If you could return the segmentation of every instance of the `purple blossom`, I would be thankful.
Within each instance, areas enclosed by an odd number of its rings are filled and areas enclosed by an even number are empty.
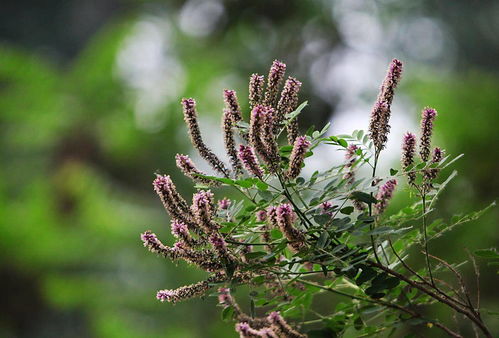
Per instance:
[[[187,125],[190,137],[193,145],[198,151],[201,157],[205,159],[212,167],[215,170],[227,176],[228,176],[228,171],[222,161],[207,147],[202,138],[198,123],[198,120],[196,108],[196,104],[195,100],[191,98],[187,99],[183,98],[181,102],[183,107],[184,119]]]
[[[404,136],[403,140],[402,149],[402,158],[401,160],[402,164],[402,168],[405,170],[414,163],[414,157],[416,145],[416,136],[408,131]],[[414,172],[407,173],[409,184],[414,184],[416,177],[416,173]]]
[[[279,312],[274,311],[267,316],[267,320],[273,325],[274,329],[279,337],[305,338],[306,336],[293,329],[284,319]]]
[[[374,105],[371,113],[371,117],[369,127],[369,134],[372,141],[376,149],[379,151],[384,148],[390,128],[390,126],[386,123],[389,119],[390,112],[388,104],[384,101],[377,101]]]
[[[169,175],[158,175],[153,182],[153,186],[161,201],[163,205],[169,214],[172,218],[180,220],[187,224],[191,224],[189,220],[191,216],[189,208],[186,201],[183,198],[178,192],[175,186]]]
[[[343,179],[344,179],[348,181],[348,183],[352,184],[353,183],[355,178],[355,174],[353,168],[353,166],[356,160],[356,152],[358,148],[356,145],[351,144],[347,147],[345,155],[345,158],[347,162],[344,166],[349,170],[344,174]]]
[[[265,106],[269,106],[275,108],[276,108],[277,104],[277,100],[279,92],[279,88],[283,80],[286,69],[286,65],[278,60],[274,60],[274,61],[269,71],[265,96],[263,103]]]
[[[218,225],[213,222],[212,219],[214,210],[213,199],[213,193],[208,190],[200,190],[193,195],[193,202],[191,208],[192,212],[197,223],[204,231],[204,232],[208,234],[218,229]]]
[[[162,302],[166,301],[170,302],[173,298],[175,295],[175,293],[171,290],[161,290],[157,292],[156,298]]]
[[[421,159],[426,162],[429,158],[430,152],[431,138],[433,130],[433,123],[437,115],[437,112],[434,108],[427,107],[422,111],[421,128],[420,152]]]
[[[241,110],[238,101],[235,90],[231,90],[225,89],[223,92],[224,100],[226,108],[229,112],[234,122],[237,122],[242,120]]]
[[[250,119],[248,135],[249,133],[249,142],[252,147],[260,153],[265,153],[265,147],[262,141],[262,131],[264,123],[264,115],[267,108],[261,105],[257,105],[252,109]]]
[[[290,162],[288,170],[286,176],[290,179],[294,179],[300,174],[302,165],[306,154],[311,144],[304,135],[299,137],[297,137],[294,143],[289,162]]]
[[[323,213],[328,214],[330,209],[334,206],[333,205],[331,202],[327,201],[324,201],[326,202],[321,203],[321,208],[323,212]]]
[[[394,95],[394,91],[400,81],[403,69],[403,63],[397,59],[393,59],[390,64],[388,69],[387,74],[381,87],[380,92],[378,97],[378,101],[382,101],[386,102],[389,107],[392,103]]]
[[[249,87],[249,98],[250,106],[253,107],[262,103],[263,102],[264,86],[264,76],[256,74],[252,74],[250,78]]]
[[[150,231],[147,231],[141,234],[141,239],[144,245],[148,250],[152,252],[174,260],[178,258],[178,254],[177,250],[171,248],[166,246],[159,240],[155,234]]]
[[[425,169],[424,177],[427,184],[427,187],[432,187],[431,182],[432,180],[436,179],[440,170],[439,168],[430,168],[426,170]],[[431,162],[434,163],[438,163],[443,159],[444,153],[442,149],[436,146],[433,150]]]
[[[262,222],[266,220],[267,218],[267,214],[266,210],[260,210],[256,212],[256,219],[258,222]]]
[[[298,93],[301,87],[302,83],[295,78],[289,77],[288,78],[285,83],[284,88],[281,94],[281,97],[278,103],[276,112],[277,112],[273,130],[274,133],[277,134],[282,123],[286,115],[291,113],[297,108],[298,102]],[[293,144],[294,140],[298,135],[297,120],[295,117],[288,125],[288,143]]]
[[[230,207],[231,203],[231,201],[229,199],[225,198],[223,199],[218,201],[218,208],[221,210],[226,210]]]
[[[193,181],[209,185],[216,185],[216,182],[204,178],[198,175],[206,176],[206,174],[196,168],[196,167],[188,155],[176,154],[175,159],[176,157],[176,163],[177,167],[181,170],[184,175],[192,179]]]
[[[379,200],[375,207],[377,211],[377,214],[382,214],[386,209],[388,205],[389,201],[392,197],[397,184],[397,181],[394,179],[390,179],[392,180],[388,180],[385,184],[380,187],[375,199]]]
[[[218,298],[219,303],[225,306],[230,306],[233,302],[232,303],[232,298],[230,294],[230,289],[228,288],[219,288],[218,293],[219,293]]]
[[[261,179],[263,178],[263,172],[254,153],[252,148],[250,146],[240,145],[238,154],[239,158],[242,162],[246,170],[251,174]]]
[[[264,146],[257,150],[262,157],[268,166],[270,171],[275,173],[278,169],[280,160],[279,149],[276,138],[273,131],[273,127],[275,118],[275,112],[273,108],[266,107],[262,113],[262,126],[260,129],[260,133],[261,145]]]
[[[387,141],[387,137],[390,130],[389,121],[391,113],[391,105],[393,101],[394,93],[395,89],[400,81],[403,68],[402,62],[396,59],[393,59],[389,66],[387,73],[382,85],[376,102],[372,110],[369,128],[370,137],[375,147],[377,152],[381,151],[385,146]]]
[[[225,148],[230,160],[232,168],[236,174],[236,175],[242,172],[242,166],[237,156],[236,143],[234,137],[233,128],[236,118],[232,112],[228,109],[224,109],[223,114],[222,123],[222,127],[224,144]]]
[[[299,251],[304,245],[305,237],[303,233],[299,230],[294,227],[294,224],[296,220],[296,215],[293,210],[291,204],[281,204],[277,209],[277,223],[280,229],[288,240],[290,245],[294,250]]]

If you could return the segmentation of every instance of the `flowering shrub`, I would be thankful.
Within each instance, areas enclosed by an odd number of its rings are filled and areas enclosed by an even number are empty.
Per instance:
[[[328,126],[299,135],[298,116],[307,103],[297,105],[301,83],[290,76],[283,84],[286,65],[278,61],[273,63],[267,78],[257,74],[251,76],[249,86],[250,120],[246,124],[234,90],[224,90],[223,137],[230,167],[216,156],[203,140],[199,128],[195,99],[182,99],[182,105],[192,144],[219,176],[210,176],[200,171],[188,156],[177,154],[176,161],[178,168],[196,183],[197,191],[189,204],[179,193],[169,176],[158,175],[152,184],[171,218],[171,231],[177,242],[171,247],[164,244],[150,230],[140,235],[144,244],[150,251],[173,261],[183,260],[210,273],[206,279],[194,284],[157,292],[157,300],[173,303],[216,292],[224,320],[234,320],[236,331],[243,337],[334,337],[353,330],[355,336],[368,336],[391,331],[406,325],[433,326],[454,337],[462,337],[458,330],[438,319],[425,316],[425,307],[439,304],[466,318],[476,331],[488,337],[492,336],[482,319],[478,300],[473,303],[457,267],[429,253],[431,241],[457,225],[476,219],[487,209],[455,217],[447,223],[440,220],[428,223],[428,214],[433,211],[439,194],[455,175],[438,180],[439,172],[457,159],[446,156],[440,148],[431,146],[432,128],[438,112],[432,108],[425,108],[422,113],[420,137],[408,131],[402,141],[401,170],[391,169],[389,175],[377,173],[378,160],[387,141],[393,96],[402,74],[402,62],[393,59],[372,110],[368,133],[357,129],[352,135],[326,136]],[[322,172],[316,171],[308,177],[299,176],[308,158],[321,143],[345,151],[345,161]],[[417,202],[389,215],[383,214],[403,178],[407,179],[409,191],[419,197]],[[212,189],[228,185],[240,193],[240,200],[216,199]],[[235,288],[246,284],[249,288],[250,307],[246,311],[236,302]],[[312,301],[328,292],[345,299],[334,307],[318,305]],[[425,266],[417,268],[409,265],[407,256],[420,253],[424,256]],[[372,174],[368,177],[360,177],[358,168],[368,166]],[[444,281],[446,271],[454,274],[456,281]]]

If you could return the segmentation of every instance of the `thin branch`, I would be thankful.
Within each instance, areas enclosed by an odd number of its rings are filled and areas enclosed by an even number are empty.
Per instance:
[[[301,283],[316,287],[336,294],[358,300],[380,305],[407,313],[408,314],[415,318],[421,318],[422,316],[418,313],[410,309],[401,306],[397,304],[390,303],[379,299],[374,299],[353,295],[348,293],[333,289],[329,287],[319,284],[305,280],[299,279]],[[455,332],[448,328],[444,325],[438,322],[431,322],[437,327],[443,330],[452,337],[459,338],[463,338],[461,335]]]
[[[454,310],[463,314],[471,320],[477,325],[487,338],[493,338],[493,337],[488,329],[478,316],[477,317],[473,309],[464,308],[453,303],[449,300],[444,297],[439,295],[416,282],[397,272],[387,267],[372,261],[367,262],[370,266],[376,267],[401,280],[423,292],[442,303],[445,304],[454,309]]]

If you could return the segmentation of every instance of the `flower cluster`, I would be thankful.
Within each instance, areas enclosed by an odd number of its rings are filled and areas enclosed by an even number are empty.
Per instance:
[[[395,88],[396,88],[401,78],[402,70],[402,64],[398,59],[393,59],[389,66],[387,74],[381,86],[380,92],[371,112],[371,118],[369,126],[370,137],[378,153],[385,147],[390,129],[389,121],[391,113],[391,105],[393,100]]]
[[[446,294],[448,288],[432,277],[430,259],[426,257],[428,274],[414,270],[403,261],[408,254],[407,249],[423,238],[427,254],[427,227],[437,234],[438,226],[426,222],[427,207],[435,196],[428,190],[441,187],[433,183],[442,167],[444,152],[440,147],[430,148],[436,111],[426,107],[422,113],[420,138],[409,132],[404,135],[401,162],[411,187],[418,191],[423,202],[403,209],[402,213],[383,217],[397,186],[397,170],[391,170],[389,179],[375,175],[380,153],[385,146],[390,128],[389,122],[394,93],[402,75],[402,62],[393,59],[372,110],[368,137],[361,130],[345,136],[326,136],[327,128],[299,135],[297,115],[298,96],[302,83],[293,77],[285,78],[286,64],[274,60],[267,78],[254,73],[249,80],[249,111],[243,111],[234,90],[223,90],[222,133],[228,164],[223,163],[204,142],[201,136],[195,100],[182,99],[183,114],[193,146],[215,172],[209,176],[198,169],[187,155],[176,154],[176,164],[183,174],[198,184],[189,203],[180,193],[169,175],[157,175],[152,184],[171,220],[172,244],[162,243],[151,230],[140,234],[144,246],[152,252],[175,262],[184,261],[208,272],[206,279],[193,284],[157,291],[156,298],[162,302],[174,303],[209,293],[212,288],[218,288],[218,302],[223,309],[223,318],[234,320],[236,332],[242,337],[306,337],[307,326],[326,323],[321,335],[341,335],[346,331],[338,326],[366,327],[362,335],[380,332],[366,326],[365,322],[376,317],[365,314],[366,321],[357,312],[365,305],[384,308],[390,318],[401,319],[394,313],[400,311],[409,318],[422,319],[417,306],[442,299],[480,326],[480,319],[474,307]],[[300,173],[315,146],[332,145],[346,151],[344,162],[322,171],[316,171],[310,175]],[[327,315],[308,309],[315,294],[330,292],[352,298],[352,303],[339,305],[334,314]],[[230,291],[242,283],[250,287],[251,315],[245,313]],[[245,197],[240,200],[217,197],[212,189],[217,186],[230,187]],[[418,290],[410,299],[398,297],[407,285]],[[369,180],[358,176],[363,171],[357,169],[366,164],[371,167]],[[417,227],[398,226],[423,219],[422,237]],[[288,323],[285,318],[310,318],[298,325]],[[370,246],[365,240],[368,235],[371,241]],[[249,121],[242,120],[249,114]]]
[[[419,151],[420,159],[424,162],[429,162],[431,164],[438,164],[443,158],[444,151],[438,147],[436,147],[431,151],[431,139],[433,132],[433,127],[435,119],[437,115],[437,111],[429,106],[423,109],[421,116],[421,133],[419,141]],[[401,163],[410,184],[416,186],[417,170],[414,169],[416,149],[416,135],[407,131],[403,138],[402,147],[402,154]],[[425,193],[432,188],[432,181],[438,176],[439,170],[438,168],[427,168],[423,170],[423,182],[420,189],[420,192]],[[430,154],[432,154],[431,160],[430,158]]]

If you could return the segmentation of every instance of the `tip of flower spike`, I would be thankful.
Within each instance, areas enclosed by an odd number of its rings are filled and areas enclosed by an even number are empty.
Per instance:
[[[307,137],[305,136],[300,136],[296,138],[295,143],[298,147],[306,147],[308,148],[311,144],[311,142],[307,140]]]
[[[267,218],[267,214],[266,210],[260,210],[256,213],[256,217],[257,221],[262,222],[266,220]]]
[[[429,107],[425,107],[422,112],[423,118],[429,119],[433,118],[437,116],[437,111],[433,108]]]
[[[187,226],[182,222],[181,222],[174,220],[171,224],[172,231],[174,234],[178,234],[187,233],[188,231]]]
[[[277,209],[277,214],[280,215],[289,215],[293,214],[292,206],[289,204],[281,204]]]
[[[140,235],[141,240],[144,242],[144,245],[147,245],[148,243],[157,241],[157,239],[156,235],[149,230],[147,231],[146,231]]]
[[[281,320],[282,318],[280,314],[280,312],[276,311],[272,311],[268,316],[268,320],[274,323]]]
[[[156,297],[156,298],[162,302],[166,301],[170,302],[171,301],[174,294],[171,290],[161,290],[157,292]]]
[[[403,67],[403,63],[399,60],[395,58],[394,58],[391,63],[390,66],[390,73],[393,74],[394,77],[399,78],[400,78],[402,71]]]
[[[230,289],[228,288],[219,288],[218,293],[219,291],[218,300],[220,304],[227,304],[230,298]]]
[[[286,81],[287,83],[288,84],[294,87],[299,87],[297,88],[301,87],[302,83],[302,82],[295,78],[290,76]]]
[[[215,247],[219,249],[224,249],[226,248],[226,244],[222,237],[216,234],[212,234],[209,239],[211,244]]]
[[[244,334],[248,332],[250,328],[249,324],[244,322],[240,323],[237,323],[236,326],[236,331]]]
[[[193,198],[194,204],[199,205],[207,205],[211,204],[211,201],[214,195],[213,194],[211,191],[212,190],[200,190],[193,195]]]
[[[163,191],[165,190],[167,186],[171,185],[172,183],[171,179],[169,175],[157,175],[156,179],[153,180],[153,184],[154,188],[158,191]]]
[[[231,201],[228,199],[224,198],[224,199],[218,201],[218,205],[219,209],[223,210],[227,210],[230,206],[231,205]]]
[[[251,114],[254,116],[259,115],[263,113],[266,109],[266,107],[262,105],[257,105],[252,109]]]
[[[196,103],[196,101],[192,98],[184,98],[181,100],[181,104],[185,107],[183,108],[191,108],[195,107]]]
[[[282,71],[286,69],[286,64],[282,62],[279,60],[275,59],[273,62],[272,67],[271,65],[271,70],[278,71]]]
[[[404,138],[404,142],[411,141],[409,140],[414,140],[415,142],[416,138],[415,134],[414,134],[410,132],[406,132],[403,137]]]
[[[403,66],[403,62],[401,61],[396,58],[394,58],[393,60],[392,58],[391,65],[393,67],[399,67],[399,68]]]

